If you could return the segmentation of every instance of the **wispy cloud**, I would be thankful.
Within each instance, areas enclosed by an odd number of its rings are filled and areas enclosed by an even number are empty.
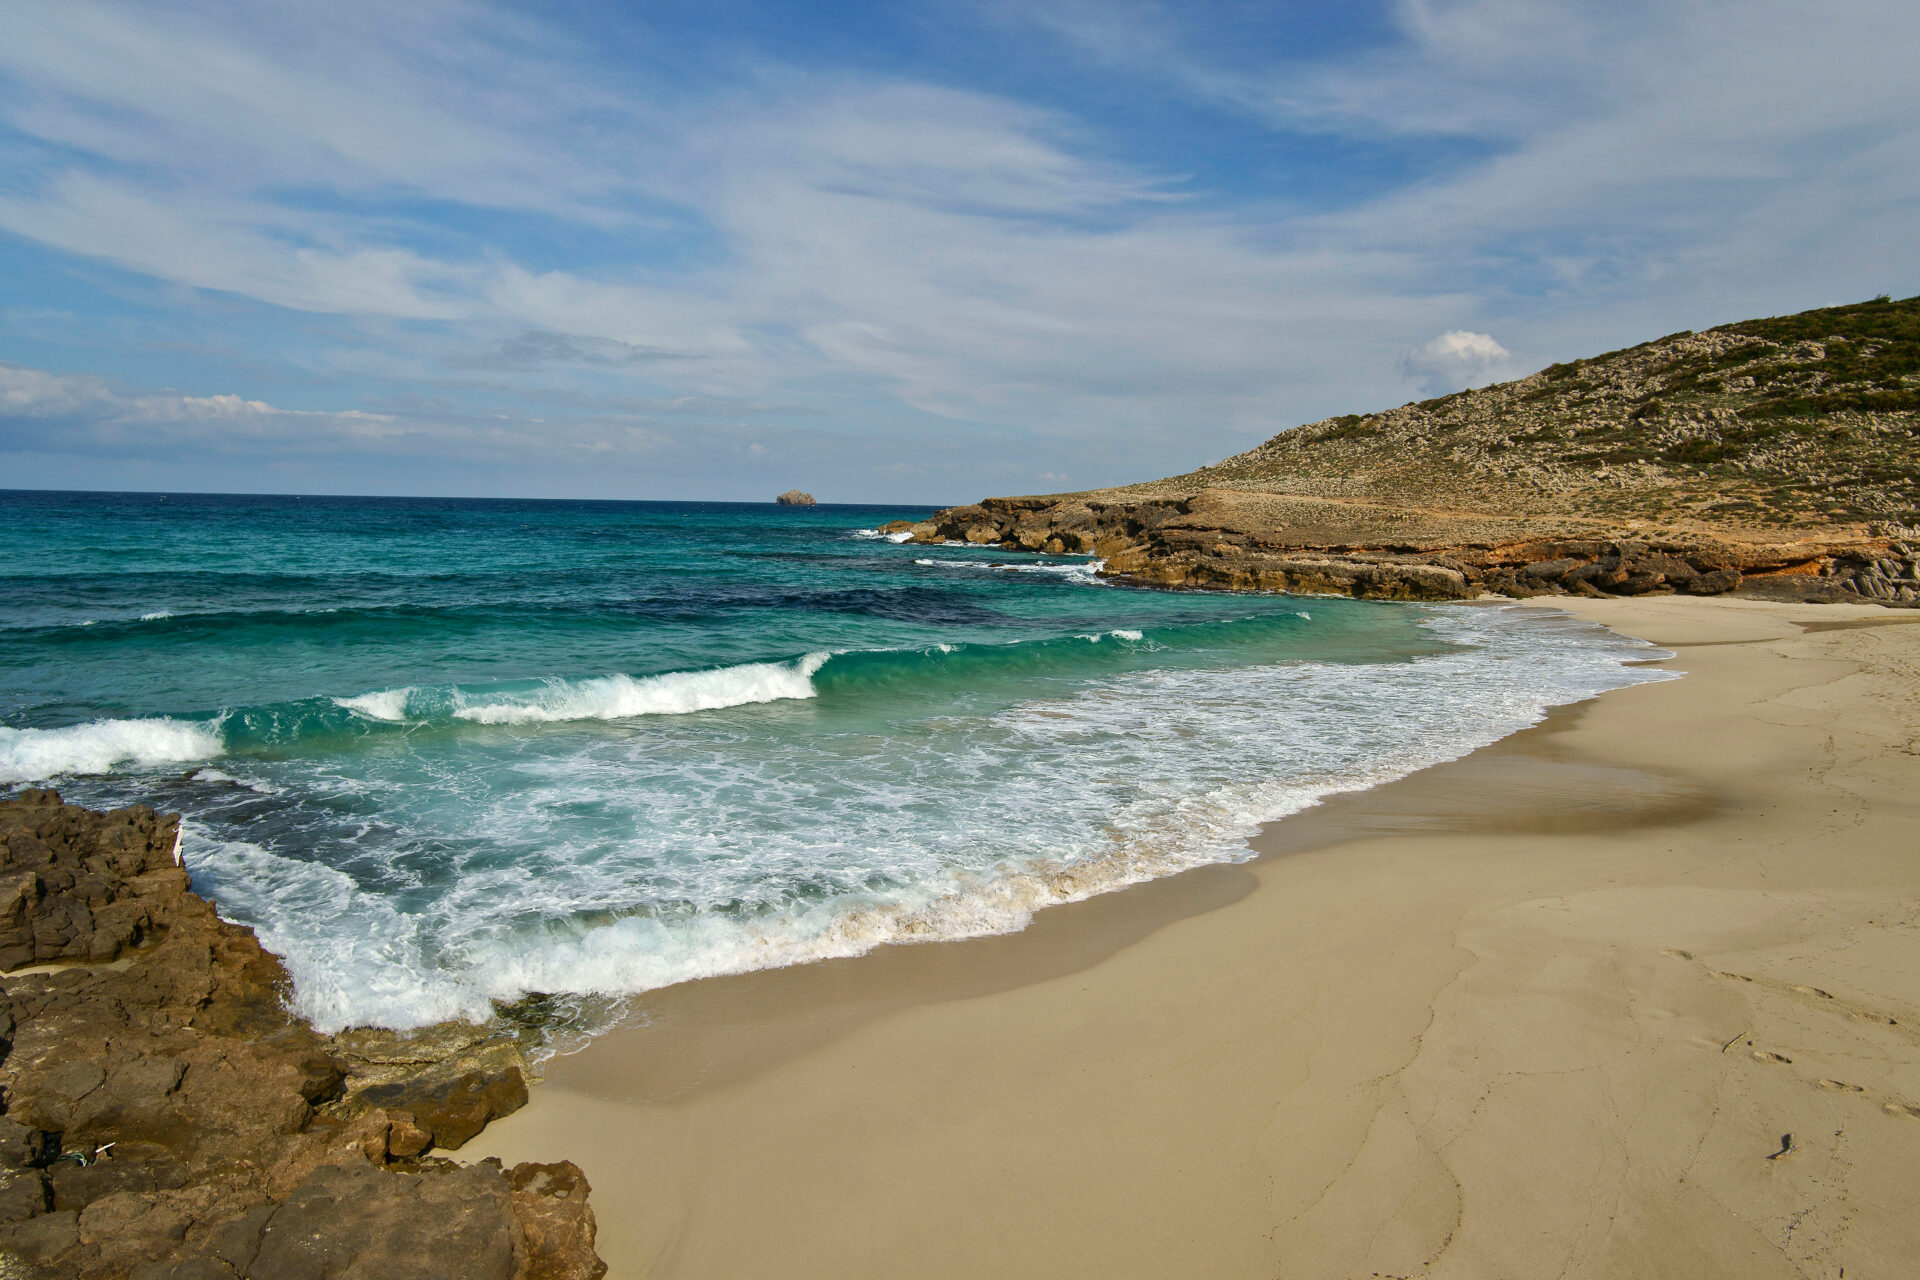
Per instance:
[[[0,230],[71,260],[111,263],[173,291],[152,307],[202,315],[211,297],[329,322],[317,341],[286,320],[277,348],[230,326],[251,361],[350,391],[332,402],[368,413],[409,388],[453,399],[434,414],[398,414],[388,430],[460,441],[478,457],[604,455],[646,438],[653,457],[707,455],[716,486],[761,483],[744,462],[779,437],[784,457],[856,473],[832,432],[858,435],[860,465],[916,467],[961,431],[1023,460],[1017,474],[1098,483],[1181,469],[1287,425],[1678,328],[1910,287],[1920,270],[1920,93],[1907,69],[1920,41],[1920,9],[1878,0],[1844,0],[1813,21],[1786,0],[1682,5],[1403,0],[1369,39],[1301,44],[1228,6],[1040,4],[953,20],[942,39],[1027,49],[1040,31],[1056,51],[1046,78],[968,76],[966,59],[841,61],[741,47],[725,66],[688,69],[477,0],[411,6],[153,7],[78,0],[12,14],[0,54],[0,116],[12,139],[0,190]],[[579,406],[640,401],[787,406],[745,418],[600,420]],[[1148,138],[1112,105],[1129,94],[1182,105],[1182,130]],[[1435,334],[1500,334],[1505,360],[1428,349]],[[911,492],[946,499],[994,483],[984,462],[974,480],[947,470]],[[1314,184],[1256,170],[1275,147],[1320,167]],[[65,422],[130,420],[92,392]],[[564,448],[528,397],[569,404]],[[1372,166],[1360,197],[1338,182],[1340,166]],[[673,48],[674,33],[635,27],[631,40]],[[202,401],[236,389],[207,380]]]
[[[490,349],[473,355],[452,357],[449,362],[457,367],[527,371],[552,365],[621,366],[657,361],[689,358],[688,354],[604,338],[568,334],[545,330],[530,329],[504,340]]]

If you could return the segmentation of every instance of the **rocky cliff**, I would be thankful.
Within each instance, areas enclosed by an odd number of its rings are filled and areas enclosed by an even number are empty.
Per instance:
[[[0,983],[0,1275],[165,1280],[415,1277],[425,1280],[592,1280],[602,1274],[586,1180],[574,1165],[461,1165],[433,1153],[458,1148],[491,1119],[526,1102],[526,1065],[511,1034],[455,1023],[408,1035],[364,1030],[323,1036],[284,1009],[288,975],[247,929],[220,920],[178,863],[179,818],[138,807],[103,814],[65,804],[52,792],[29,790],[0,803],[0,967],[41,966]]]
[[[1461,598],[1489,590],[1516,595],[1734,591],[1795,599],[1872,599],[1899,606],[1920,604],[1915,552],[1920,533],[1920,298],[1866,303],[1686,333],[1546,370],[1513,382],[1374,413],[1339,417],[1292,429],[1224,462],[1160,481],[1076,494],[997,499],[945,511],[920,524],[895,523],[921,541],[959,540],[1027,550],[1102,554],[1107,574],[1167,585],[1329,592],[1381,598]]]

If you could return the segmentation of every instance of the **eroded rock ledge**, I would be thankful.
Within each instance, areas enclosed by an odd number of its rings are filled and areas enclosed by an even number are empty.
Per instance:
[[[593,1280],[602,1275],[585,1177],[573,1164],[461,1165],[432,1153],[460,1147],[489,1120],[525,1104],[527,1067],[511,1035],[455,1023],[408,1035],[367,1030],[323,1036],[284,1009],[287,973],[246,928],[221,921],[178,864],[179,818],[138,806],[103,814],[63,803],[54,791],[28,790],[0,802],[0,968],[85,961],[0,982],[0,1274],[85,1280],[347,1280]]]
[[[1546,594],[1633,595],[1667,592],[1708,595],[1731,592],[1794,600],[1869,600],[1896,606],[1920,607],[1920,579],[1914,546],[1895,539],[1808,540],[1739,538],[1710,532],[1629,530],[1596,521],[1409,511],[1359,502],[1208,490],[1188,495],[1156,497],[1001,498],[946,510],[923,522],[895,522],[882,528],[927,544],[951,541],[1054,554],[1096,554],[1105,558],[1104,575],[1153,585],[1348,595],[1362,599],[1461,600],[1489,592],[1522,597]]]

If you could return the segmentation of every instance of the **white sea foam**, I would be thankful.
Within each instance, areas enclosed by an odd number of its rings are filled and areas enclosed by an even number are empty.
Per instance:
[[[400,688],[370,692],[351,697],[332,699],[338,706],[358,713],[371,719],[386,722],[401,722],[405,720],[407,700],[414,690],[409,686]]]
[[[1060,577],[1083,585],[1106,586],[1111,584],[1098,576],[1106,561],[1102,560],[1067,563],[1029,563],[998,561],[915,558],[914,563],[921,566],[966,571],[994,571],[1042,574]]]
[[[141,615],[141,621],[151,621],[167,619],[173,616],[172,611],[163,610],[152,612]]]
[[[811,678],[832,655],[818,651],[788,663],[751,663],[702,671],[674,672],[645,677],[620,675],[574,680],[550,680],[537,690],[521,693],[484,695],[485,700],[473,701],[474,695],[461,695],[454,716],[482,724],[525,724],[595,719],[608,720],[653,715],[672,715],[788,699],[809,699],[817,695]]]
[[[250,841],[220,839],[198,823],[183,824],[183,856],[199,887],[220,902],[223,912],[254,925],[264,946],[283,958],[294,981],[293,1009],[324,1031],[369,1024],[408,1028],[451,1019],[485,1020],[493,1013],[483,993],[472,983],[429,962],[422,950],[418,922],[378,894],[365,892],[350,875],[316,861],[277,855]]]
[[[252,778],[241,777],[213,767],[202,767],[193,774],[194,781],[226,783],[259,793],[268,795],[279,794],[282,789],[271,784]]]
[[[515,748],[512,786],[491,788],[436,809],[421,787],[396,788],[382,820],[405,825],[408,804],[428,804],[415,834],[348,836],[349,848],[310,861],[237,841],[188,848],[189,865],[215,873],[214,891],[289,959],[300,1010],[327,1027],[367,1021],[406,1027],[454,1016],[474,1017],[529,992],[611,1000],[689,979],[860,953],[876,946],[1019,930],[1038,910],[1202,864],[1250,857],[1245,839],[1260,823],[1460,755],[1537,721],[1549,707],[1669,674],[1621,664],[1660,653],[1574,622],[1515,610],[1435,610],[1429,625],[1455,647],[1396,663],[1294,661],[1226,669],[1171,667],[1088,679],[1075,690],[973,715],[957,709],[918,724],[890,719],[883,730],[755,736],[697,716],[665,722],[655,735]],[[577,681],[464,709],[516,721],[645,714],[807,695],[823,654],[798,661],[637,680]],[[428,894],[411,860],[431,844],[454,850]],[[405,890],[407,906],[376,885],[383,875]],[[590,828],[567,815],[593,812]]]
[[[36,781],[71,775],[103,774],[122,766],[150,767],[205,759],[220,755],[224,747],[218,720],[200,722],[163,718],[144,719],[108,719],[59,728],[0,728],[0,784]]]

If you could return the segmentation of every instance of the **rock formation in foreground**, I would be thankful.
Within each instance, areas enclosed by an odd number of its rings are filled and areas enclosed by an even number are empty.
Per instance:
[[[1480,595],[1696,593],[1920,604],[1920,298],[1872,302],[1683,333],[1505,383],[1372,414],[1344,416],[1298,427],[1217,465],[1161,481],[1076,494],[994,499],[886,527],[922,542],[959,541],[1032,551],[1102,555],[1108,575],[1159,585],[1333,593],[1372,598],[1447,599]]]
[[[526,1066],[511,1035],[454,1023],[407,1035],[366,1030],[323,1036],[285,1010],[288,974],[246,928],[221,921],[178,864],[179,819],[138,806],[103,814],[65,804],[51,791],[26,790],[0,806],[0,968],[78,960],[87,963],[7,977],[0,986],[0,1275],[95,1280],[321,1280],[386,1277],[443,1280],[593,1280],[602,1275],[585,1177],[573,1164],[461,1165],[431,1153],[460,1146],[490,1120],[526,1102]]]
[[[816,506],[816,499],[809,493],[794,489],[780,494],[776,499],[777,505],[788,506]]]

